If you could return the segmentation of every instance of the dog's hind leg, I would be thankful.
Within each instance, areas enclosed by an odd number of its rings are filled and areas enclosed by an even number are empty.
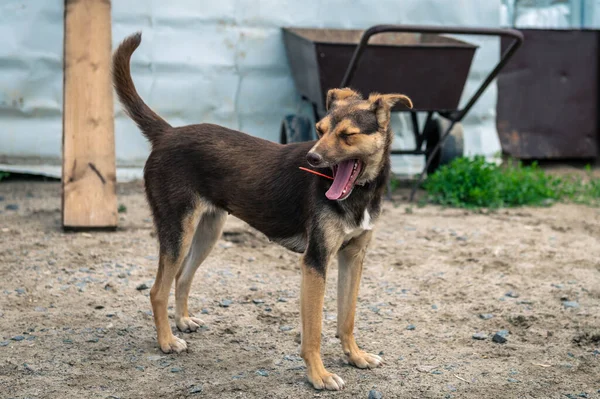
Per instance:
[[[157,333],[158,342],[161,349],[164,353],[179,352],[187,349],[187,345],[184,340],[173,335],[169,324],[167,307],[170,290],[174,280],[186,257],[202,214],[206,211],[206,206],[199,203],[178,222],[158,226],[160,245],[159,266],[155,282],[150,292],[150,296]]]
[[[337,336],[340,338],[343,350],[349,363],[354,365],[359,368],[374,368],[379,366],[383,363],[382,359],[378,355],[370,354],[359,349],[353,334],[357,299],[365,254],[367,246],[371,239],[372,231],[366,231],[361,235],[353,239],[343,250],[339,251],[338,256],[339,267],[338,272],[338,317]]]
[[[227,212],[220,210],[212,210],[203,214],[193,236],[193,240],[186,258],[182,266],[179,270],[176,276],[176,288],[175,292],[176,302],[176,309],[175,316],[176,324],[179,330],[185,332],[191,332],[196,331],[203,322],[200,318],[190,317],[188,310],[188,300],[191,284],[195,273],[200,265],[207,257],[220,236],[227,217]]]

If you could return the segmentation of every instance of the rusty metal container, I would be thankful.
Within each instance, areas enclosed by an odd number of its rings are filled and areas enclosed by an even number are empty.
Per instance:
[[[477,46],[452,38],[436,34],[408,33],[385,33],[372,38],[362,57],[351,83],[352,87],[366,96],[371,92],[400,92],[410,96],[418,111],[452,111],[458,109],[460,99]],[[296,87],[301,95],[316,105],[320,111],[324,110],[326,94],[329,89],[338,88],[362,34],[360,30],[283,28],[283,36],[287,55]]]
[[[598,157],[599,125],[598,121],[599,91],[599,32],[590,30],[559,30],[521,29],[525,39],[522,47],[505,67],[498,78],[497,126],[503,152],[519,159],[589,159]],[[502,38],[502,50],[511,42]]]

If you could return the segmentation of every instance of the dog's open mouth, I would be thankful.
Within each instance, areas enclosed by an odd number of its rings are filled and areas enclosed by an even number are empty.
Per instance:
[[[344,200],[350,195],[354,187],[356,181],[362,169],[363,165],[361,161],[356,159],[344,161],[332,167],[333,170],[334,180],[330,188],[326,193],[326,197],[331,200]]]

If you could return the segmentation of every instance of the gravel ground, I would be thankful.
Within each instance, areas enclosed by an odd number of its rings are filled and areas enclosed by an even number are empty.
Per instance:
[[[323,355],[325,366],[346,380],[347,390],[335,393],[314,391],[305,380],[303,361],[299,357],[299,256],[268,242],[265,237],[231,216],[222,239],[195,276],[189,307],[207,323],[199,333],[177,334],[187,339],[190,351],[179,355],[163,355],[157,347],[148,294],[156,269],[157,246],[141,183],[119,186],[119,202],[125,206],[117,232],[64,233],[60,228],[60,184],[19,181],[0,183],[0,398],[259,398],[600,398],[600,209],[573,205],[556,205],[550,208],[524,208],[484,213],[433,207],[409,208],[402,198],[386,205],[366,262],[359,300],[356,331],[359,345],[386,358],[386,366],[375,370],[359,370],[345,364],[335,332],[335,308],[336,264],[331,266],[324,312]]]

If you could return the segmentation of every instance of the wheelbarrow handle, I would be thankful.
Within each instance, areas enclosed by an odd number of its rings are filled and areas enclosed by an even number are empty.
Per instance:
[[[522,33],[514,29],[486,28],[455,27],[410,25],[376,25],[366,30],[363,34],[354,52],[347,70],[342,80],[340,87],[347,87],[351,81],[364,51],[368,44],[369,39],[373,36],[378,34],[391,32],[400,33],[423,33],[446,34],[462,34],[486,36],[508,37],[513,39],[510,45],[502,55],[500,60],[465,106],[464,108],[454,112],[451,118],[457,122],[461,120],[468,112],[516,51],[521,45],[523,41],[523,37]]]

